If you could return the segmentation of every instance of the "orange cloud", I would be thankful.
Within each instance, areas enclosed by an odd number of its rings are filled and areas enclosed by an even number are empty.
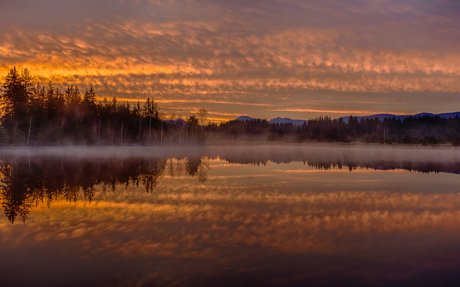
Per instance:
[[[57,27],[50,29],[26,29],[20,25],[4,28],[0,34],[0,73],[2,78],[12,65],[28,66],[44,83],[51,79],[59,85],[72,82],[84,85],[94,84],[101,95],[116,96],[136,99],[149,95],[177,110],[202,100],[205,105],[228,103],[229,109],[220,112],[233,113],[237,106],[253,106],[255,115],[262,117],[277,116],[270,107],[279,105],[285,99],[292,102],[282,107],[287,115],[294,109],[301,109],[308,114],[315,114],[330,110],[336,114],[355,113],[442,111],[460,108],[451,104],[460,98],[460,57],[454,37],[458,30],[448,16],[429,22],[432,5],[363,4],[363,11],[354,10],[352,5],[343,5],[314,7],[305,3],[285,2],[276,15],[281,21],[270,22],[272,11],[267,7],[279,7],[279,3],[241,7],[237,4],[211,3],[199,5],[193,1],[164,3],[148,1],[136,3],[138,11],[133,8],[133,17],[119,18],[90,18],[72,24],[68,27]],[[341,98],[350,93],[368,94],[394,106],[392,110],[386,107],[372,109],[360,103],[347,102]],[[304,101],[298,101],[299,97],[324,91],[338,93],[332,97],[344,105],[340,108]],[[152,11],[151,20],[134,16],[142,11]],[[412,99],[412,94],[425,93],[422,99]],[[122,9],[124,4],[116,3],[112,9]],[[399,99],[396,103],[386,100],[388,96]],[[370,21],[368,13],[381,21]],[[448,103],[438,97],[454,99]],[[248,109],[242,108],[241,113],[247,113]],[[160,11],[169,17],[160,17]]]

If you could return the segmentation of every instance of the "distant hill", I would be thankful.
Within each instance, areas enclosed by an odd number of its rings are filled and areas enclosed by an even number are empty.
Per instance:
[[[243,122],[250,121],[258,120],[258,119],[250,117],[251,116],[240,116],[236,118],[235,121],[239,121]]]
[[[306,120],[302,120],[287,118],[286,118],[277,117],[270,120],[269,119],[269,123],[274,124],[285,124],[302,125],[307,122]],[[245,122],[249,121],[262,120],[248,116],[240,116],[235,119],[235,121],[238,121]]]
[[[302,120],[287,118],[276,117],[276,118],[271,119],[269,122],[272,124],[287,124],[298,125],[302,125],[306,123],[307,122],[306,120]]]

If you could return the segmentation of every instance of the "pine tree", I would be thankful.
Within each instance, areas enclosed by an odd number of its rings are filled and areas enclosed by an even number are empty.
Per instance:
[[[18,71],[14,66],[7,75],[4,83],[1,98],[3,102],[3,117],[2,119],[3,125],[8,131],[11,136],[11,140],[16,140],[18,130],[23,133],[26,133],[30,125],[28,123],[30,120],[28,116],[29,108],[29,97],[31,93],[33,85],[32,82],[32,78],[27,69],[24,69],[20,75]]]
[[[28,100],[27,90],[25,88],[23,84],[21,76],[14,66],[7,75],[3,87],[2,99],[4,103],[3,111],[6,118],[13,120],[17,120],[21,118],[25,114]]]
[[[91,85],[89,89],[86,89],[85,94],[83,99],[83,103],[87,109],[93,109],[96,105],[96,95],[95,91]]]

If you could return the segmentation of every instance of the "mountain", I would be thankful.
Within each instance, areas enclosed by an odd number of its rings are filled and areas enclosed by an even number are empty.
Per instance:
[[[456,117],[460,118],[460,112],[453,112],[449,113],[442,113],[437,115],[440,116],[442,118],[456,118]]]
[[[251,116],[240,116],[236,118],[235,121],[239,121],[243,122],[252,121],[258,120],[258,119],[250,117]]]
[[[306,120],[302,120],[287,118],[286,118],[277,117],[270,120],[269,121],[270,124],[287,124],[298,125],[302,125],[307,122]],[[249,121],[262,120],[248,116],[240,116],[235,119],[235,121],[238,121],[245,122]]]
[[[287,118],[286,118],[277,117],[270,120],[269,123],[274,124],[287,124],[298,125],[302,125],[306,123],[307,122],[306,120],[302,120]]]

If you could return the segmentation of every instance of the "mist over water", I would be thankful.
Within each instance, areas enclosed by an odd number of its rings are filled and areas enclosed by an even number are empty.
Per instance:
[[[91,283],[100,286],[151,286],[309,286],[401,286],[437,283],[443,285],[459,281],[457,271],[460,267],[460,189],[460,150],[452,147],[421,147],[341,145],[243,145],[239,146],[81,147],[17,147],[0,149],[0,193],[2,217],[0,223],[0,273],[5,286],[26,285],[79,286]]]
[[[135,146],[100,146],[30,147],[0,148],[0,157],[12,159],[47,157],[54,157],[70,159],[138,158],[155,158],[159,159],[197,157],[221,158],[230,162],[259,164],[271,161],[276,163],[301,162],[321,168],[344,167],[352,168],[361,167],[379,169],[394,169],[398,168],[426,172],[441,172],[460,173],[460,149],[456,147],[389,146],[374,145],[347,145],[319,144],[317,145],[255,145],[227,146],[223,145],[215,146],[147,146],[143,147]]]
[[[276,145],[221,145],[159,146],[53,146],[31,147],[0,147],[0,156],[46,156],[99,158],[108,157],[171,157],[204,156],[217,157],[238,156],[242,158],[253,158],[257,157],[269,159],[275,158],[285,158],[291,162],[306,157],[330,159],[348,159],[358,161],[390,159],[397,161],[426,161],[451,163],[460,161],[460,148],[448,146],[431,147],[427,146],[407,146],[343,144],[331,144]]]

